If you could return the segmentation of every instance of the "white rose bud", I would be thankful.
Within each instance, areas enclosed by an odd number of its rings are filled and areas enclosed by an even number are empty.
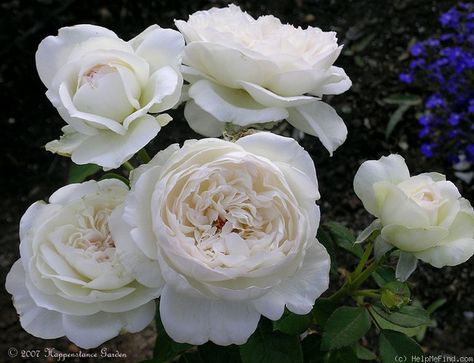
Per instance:
[[[401,250],[402,257],[399,263],[411,256],[424,261],[436,267],[451,266],[460,264],[468,260],[474,253],[474,211],[469,202],[462,197],[454,184],[446,180],[444,175],[436,173],[426,173],[410,177],[409,171],[403,158],[398,155],[391,155],[377,160],[365,161],[357,171],[354,181],[354,189],[357,195],[362,201],[366,210],[378,218],[364,234],[371,230],[381,228],[381,237],[384,242]]]
[[[323,32],[320,28],[310,27],[304,30],[281,22],[273,16],[263,16],[255,19],[234,5],[222,9],[214,8],[192,14],[187,22],[180,20],[174,22],[186,39],[187,44],[183,58],[185,79],[190,82],[189,97],[185,110],[186,119],[195,131],[206,136],[220,136],[227,122],[241,126],[287,119],[290,124],[304,132],[318,137],[331,154],[347,137],[347,127],[332,107],[321,101],[321,96],[344,93],[352,84],[342,68],[333,66],[341,51],[335,32]]]
[[[11,294],[23,328],[32,335],[45,339],[52,339],[64,336],[82,348],[93,348],[123,332],[138,332],[145,328],[154,318],[155,308],[154,298],[159,294],[158,290],[140,285],[119,261],[115,243],[110,233],[108,222],[110,214],[124,200],[129,188],[121,181],[109,179],[98,182],[93,181],[65,186],[54,193],[49,200],[49,204],[40,201],[33,204],[22,217],[20,225],[20,258],[13,266],[6,279],[6,289]]]
[[[157,154],[150,163],[137,169],[132,178],[132,188],[122,211],[118,209],[112,214],[110,226],[115,240],[123,252],[121,259],[135,275],[139,282],[151,287],[163,287],[160,299],[160,314],[165,330],[175,341],[201,345],[209,340],[221,345],[243,344],[255,330],[261,314],[275,321],[282,316],[285,307],[297,314],[309,314],[315,301],[328,287],[330,261],[326,250],[315,238],[319,222],[319,209],[315,202],[319,195],[315,169],[312,159],[293,139],[262,132],[239,139],[236,143],[216,139],[188,140],[181,149],[175,144]],[[138,264],[127,256],[136,254],[138,249],[144,257]]]
[[[170,116],[162,112],[171,108],[177,104],[181,96],[182,78],[179,70],[184,40],[179,32],[169,29],[163,29],[155,25],[151,26],[135,38],[127,42],[120,39],[112,31],[98,26],[88,25],[77,25],[70,27],[61,28],[57,36],[49,36],[40,43],[36,56],[36,62],[39,76],[48,89],[47,96],[68,125],[62,129],[64,135],[59,139],[46,144],[46,149],[52,152],[68,156],[77,164],[95,163],[107,169],[117,168],[131,157],[155,137],[163,126],[171,120]]]

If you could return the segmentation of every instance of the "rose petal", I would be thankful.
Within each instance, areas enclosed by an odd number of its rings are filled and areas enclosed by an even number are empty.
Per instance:
[[[170,337],[177,342],[198,345],[203,344],[209,340],[219,345],[244,344],[257,327],[260,315],[251,305],[241,302],[211,300],[204,297],[200,298],[183,295],[178,293],[171,287],[167,285],[163,290],[160,302],[160,314],[164,328]]]
[[[365,209],[375,216],[379,216],[379,209],[376,202],[373,187],[374,184],[380,181],[388,181],[397,184],[409,178],[410,176],[408,168],[405,163],[404,159],[399,155],[393,154],[387,157],[383,157],[378,160],[372,160],[364,162],[360,167],[355,175],[353,184],[355,193],[363,203]]]
[[[240,126],[245,126],[255,123],[261,123],[281,120],[287,117],[288,113],[284,108],[273,107],[269,108],[259,104],[243,90],[237,90],[221,86],[206,80],[200,80],[191,86],[189,90],[189,95],[199,107],[210,114],[221,122],[230,122]]]
[[[317,136],[322,143],[331,155],[346,139],[347,135],[347,128],[343,121],[332,107],[321,101],[316,101],[310,104],[304,105],[289,109],[288,122],[296,128],[310,135]]]

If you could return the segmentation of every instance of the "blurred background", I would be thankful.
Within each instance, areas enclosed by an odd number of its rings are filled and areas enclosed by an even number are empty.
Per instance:
[[[439,52],[427,54],[423,41],[456,31],[453,16],[443,22],[440,16],[457,4],[451,0],[262,0],[234,2],[255,17],[270,14],[296,26],[317,26],[326,31],[335,30],[344,49],[336,65],[344,68],[353,82],[353,87],[344,94],[327,100],[343,118],[349,130],[348,140],[331,157],[315,137],[298,135],[289,125],[281,128],[283,134],[296,136],[315,161],[320,183],[322,221],[338,221],[358,232],[372,220],[352,191],[352,179],[361,162],[392,153],[404,155],[413,174],[425,171],[438,171],[447,175],[472,203],[473,190],[469,172],[473,171],[469,152],[472,139],[472,114],[451,120],[452,111],[426,102],[444,88],[429,89],[435,83],[428,78],[417,80],[418,73],[425,71],[412,61],[436,56]],[[52,192],[67,183],[70,164],[68,159],[46,152],[43,145],[57,138],[64,123],[44,94],[45,88],[37,76],[34,57],[39,42],[48,35],[55,35],[60,27],[83,23],[97,24],[109,28],[127,41],[153,23],[174,28],[173,19],[187,19],[188,15],[198,10],[226,6],[229,1],[108,0],[1,0],[0,5],[0,70],[2,139],[0,165],[1,177],[0,240],[0,361],[30,361],[22,358],[10,359],[7,353],[10,347],[21,349],[42,349],[49,347],[65,352],[74,352],[79,350],[65,339],[47,341],[34,338],[22,330],[9,294],[4,289],[5,277],[14,261],[19,257],[18,223],[26,208],[36,200],[47,199]],[[412,277],[414,295],[423,304],[428,304],[439,297],[447,298],[447,302],[435,315],[437,326],[429,329],[421,345],[429,353],[450,353],[459,356],[473,355],[474,327],[473,259],[461,266],[438,269],[422,264]],[[154,328],[150,326],[145,332],[122,336],[103,344],[110,352],[126,353],[127,358],[109,360],[132,362],[151,357],[155,338]],[[191,131],[182,117],[182,108],[173,113],[175,120],[156,139],[149,149],[154,152],[170,144],[199,136]],[[472,73],[468,73],[467,86],[472,97]],[[422,119],[437,113],[440,121]],[[345,263],[349,269],[354,262],[349,259]]]

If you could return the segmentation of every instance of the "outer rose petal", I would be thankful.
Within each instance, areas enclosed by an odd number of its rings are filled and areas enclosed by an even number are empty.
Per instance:
[[[221,85],[232,88],[240,88],[238,81],[244,81],[265,86],[268,81],[278,70],[276,66],[271,60],[263,59],[255,59],[248,56],[237,50],[226,47],[215,43],[199,42],[192,42],[186,46],[183,61],[187,65],[192,67],[216,80]]]
[[[254,302],[256,309],[263,315],[271,319],[276,320],[280,318],[285,306],[291,311],[297,314],[306,314],[310,312],[316,300],[329,287],[329,280],[330,258],[324,246],[315,240],[311,246],[307,248],[305,257],[302,265],[295,275],[286,279],[267,294]]]
[[[418,258],[430,264],[435,267],[440,268],[446,266],[454,266],[465,262],[474,255],[474,238],[464,238],[462,239],[454,240],[444,245],[438,246],[419,252],[415,252],[414,255]]]
[[[322,86],[320,90],[320,94],[337,95],[343,93],[349,89],[353,85],[350,79],[342,68],[333,66],[328,70],[331,72],[331,76],[326,84]]]
[[[160,288],[165,284],[158,265],[152,260],[146,257],[135,245],[132,241],[129,229],[122,217],[123,213],[123,207],[115,209],[109,220],[109,226],[117,248],[116,252],[121,262],[137,281],[146,286],[151,287]]]
[[[378,209],[373,188],[373,184],[380,181],[388,181],[392,183],[397,184],[409,178],[410,176],[408,168],[405,163],[403,158],[399,155],[393,154],[387,157],[383,157],[378,160],[372,160],[364,162],[360,167],[357,172],[354,179],[354,190],[356,194],[363,203],[365,209],[375,216],[379,216],[379,209]]]
[[[284,97],[276,94],[258,85],[248,82],[240,81],[239,83],[251,96],[255,101],[265,106],[270,107],[294,107],[314,102],[316,98],[309,96],[304,96]]]
[[[298,191],[301,190],[306,198],[319,199],[318,183],[314,163],[309,154],[293,139],[284,137],[268,132],[260,132],[239,139],[236,143],[241,146],[246,150],[257,155],[263,156],[280,166],[287,177],[292,177],[291,171],[297,172],[293,176],[298,179],[298,184],[295,179],[295,186],[294,190]]]
[[[203,344],[209,340],[219,345],[244,344],[250,336],[256,329],[260,315],[250,303],[239,302],[192,297],[178,293],[171,287],[167,285],[163,290],[160,301],[160,315],[165,329],[169,336],[177,342],[184,342],[197,345]]]
[[[425,228],[410,228],[400,225],[388,225],[382,229],[381,234],[383,240],[393,245],[403,251],[412,252],[421,251],[436,246],[448,235],[449,231],[445,228],[436,226],[432,226]]]
[[[130,127],[127,134],[123,136],[112,132],[104,131],[100,132],[96,135],[89,137],[80,144],[71,154],[72,160],[77,164],[81,164],[94,163],[102,166],[106,169],[110,169],[117,168],[131,157],[157,135],[161,128],[159,121],[150,115],[146,115],[134,121]],[[165,117],[168,115],[165,114],[158,117]],[[61,140],[57,141],[60,145]]]
[[[54,77],[58,70],[66,63],[70,53],[76,44],[87,40],[93,37],[105,37],[118,39],[117,35],[113,32],[105,28],[98,26],[86,24],[82,24],[74,26],[61,28],[58,33],[58,36],[49,36],[41,42],[36,53],[36,62],[38,73],[43,83],[49,88]]]
[[[205,111],[201,108],[192,100],[186,102],[184,111],[184,115],[190,127],[197,133],[207,137],[218,137],[222,135],[225,130],[225,122],[221,122],[209,113]]]
[[[55,339],[65,335],[63,327],[60,313],[42,308],[37,306],[31,297],[25,285],[25,272],[20,259],[15,262],[6,278],[6,288],[7,292],[13,295],[13,301],[16,309],[20,317],[20,323],[24,330],[35,336],[44,339]]]
[[[153,320],[155,311],[155,304],[153,301],[134,310],[124,313],[117,314],[101,312],[93,315],[83,316],[63,315],[63,324],[66,335],[70,340],[79,346],[86,349],[95,348],[106,341],[115,337],[121,332],[137,332],[142,330]]]
[[[304,105],[289,109],[288,122],[296,128],[310,135],[317,136],[332,156],[333,151],[337,149],[345,140],[347,136],[347,128],[343,121],[332,107],[325,103],[320,101],[316,101],[310,104]]]
[[[284,108],[272,107],[266,107],[259,104],[243,90],[238,90],[225,87],[218,85],[207,80],[200,80],[191,86],[189,90],[189,95],[200,108],[209,113],[215,118],[222,122],[230,122],[241,126],[245,126],[256,123],[262,123],[281,120],[287,117],[288,113]]]
[[[129,42],[135,50],[135,53],[148,61],[151,66],[151,72],[167,65],[173,65],[178,66],[178,64],[185,45],[183,36],[177,31],[170,29],[162,29],[156,24],[149,27],[130,41]]]

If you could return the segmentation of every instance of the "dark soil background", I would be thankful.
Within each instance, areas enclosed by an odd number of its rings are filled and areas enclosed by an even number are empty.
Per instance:
[[[129,39],[156,22],[163,27],[173,27],[173,19],[185,19],[193,12],[215,6],[226,6],[227,1],[103,0],[1,0],[0,5],[0,84],[2,98],[0,160],[1,179],[0,238],[0,361],[26,362],[36,360],[8,357],[8,349],[41,349],[51,347],[63,352],[74,352],[79,349],[65,339],[43,340],[32,337],[21,329],[10,297],[4,289],[5,276],[18,256],[18,225],[20,217],[29,205],[39,199],[46,199],[54,191],[67,183],[69,160],[46,152],[43,145],[59,136],[63,122],[44,94],[45,90],[36,73],[34,54],[39,43],[45,37],[57,33],[58,28],[79,23],[97,24],[111,29],[124,39]],[[449,167],[440,160],[426,160],[420,156],[417,138],[418,127],[414,108],[407,113],[388,141],[384,138],[385,127],[395,107],[382,101],[388,96],[409,91],[398,80],[398,73],[407,67],[408,47],[415,39],[423,39],[439,31],[438,16],[456,3],[446,0],[260,0],[235,2],[253,15],[273,14],[285,22],[303,26],[310,25],[336,31],[345,48],[336,64],[344,68],[353,81],[353,89],[329,101],[344,119],[349,129],[348,141],[330,158],[315,137],[305,136],[299,141],[312,155],[317,167],[322,197],[320,202],[323,222],[332,220],[344,223],[356,232],[363,228],[372,220],[352,191],[353,176],[361,162],[394,152],[404,155],[413,174],[425,171],[441,171],[457,184],[463,195],[472,201],[472,188],[454,178]],[[438,327],[429,329],[422,346],[430,354],[446,353],[461,356],[474,356],[474,312],[473,259],[463,265],[439,270],[422,264],[412,278],[414,294],[422,303],[428,304],[441,296],[449,300],[436,314]],[[119,337],[103,345],[111,353],[118,351],[127,355],[125,359],[101,359],[133,362],[151,356],[154,342],[154,327],[149,327],[145,332]],[[182,110],[177,110],[174,121],[157,138],[151,149],[155,151],[175,142],[197,137],[182,119]],[[293,130],[287,126],[282,132],[290,136]],[[39,361],[56,361],[50,358]]]

